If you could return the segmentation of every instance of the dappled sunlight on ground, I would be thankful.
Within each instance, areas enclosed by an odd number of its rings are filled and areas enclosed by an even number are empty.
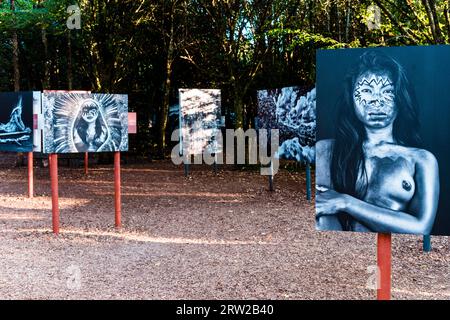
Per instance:
[[[282,170],[274,179],[276,191],[269,193],[267,177],[260,176],[258,171],[220,170],[215,175],[209,166],[192,166],[190,177],[184,177],[183,168],[167,162],[155,162],[146,166],[122,166],[122,230],[114,229],[114,192],[112,167],[92,167],[86,176],[81,169],[60,168],[59,184],[61,232],[59,236],[52,235],[52,218],[48,168],[35,168],[35,199],[26,198],[26,182],[23,168],[0,170],[0,177],[4,182],[0,189],[0,298],[47,299],[292,299],[375,299],[376,291],[365,288],[368,278],[367,267],[376,265],[376,235],[315,231],[314,204],[305,200],[305,173]],[[393,299],[449,299],[448,291],[450,258],[448,238],[433,236],[433,251],[427,255],[421,252],[421,238],[416,236],[393,236]],[[82,278],[81,288],[74,290],[67,287],[68,270],[79,268]]]

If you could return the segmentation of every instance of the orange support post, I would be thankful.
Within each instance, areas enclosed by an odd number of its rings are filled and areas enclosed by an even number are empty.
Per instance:
[[[391,234],[378,233],[377,238],[377,259],[379,274],[379,287],[377,291],[377,300],[390,300],[391,296]]]
[[[59,234],[59,210],[58,187],[58,161],[57,154],[51,154],[49,157],[50,170],[51,184],[52,206],[52,217],[53,233]]]
[[[121,228],[121,187],[120,166],[120,152],[115,152],[114,157],[114,175],[115,197],[115,227],[117,228]]]
[[[34,194],[33,186],[34,182],[33,169],[33,152],[28,152],[28,196],[29,198],[33,198]]]
[[[89,174],[88,173],[88,160],[89,160],[88,156],[88,152],[85,152],[84,159],[84,167],[85,175]]]

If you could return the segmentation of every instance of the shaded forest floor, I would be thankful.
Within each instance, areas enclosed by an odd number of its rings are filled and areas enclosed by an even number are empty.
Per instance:
[[[314,231],[314,205],[305,200],[305,173],[282,170],[275,178],[276,192],[269,192],[267,180],[256,171],[236,171],[231,168],[221,168],[216,176],[207,166],[194,166],[190,178],[184,178],[182,167],[166,162],[156,162],[146,165],[124,165],[122,173],[122,199],[123,227],[121,231],[114,231],[113,166],[94,166],[86,177],[81,169],[60,168],[60,192],[61,234],[55,237],[51,232],[51,204],[48,168],[35,168],[35,199],[26,198],[26,168],[14,168],[13,163],[0,163],[0,299],[374,299],[376,292],[368,287],[371,280],[370,268],[376,265],[376,234],[327,233]],[[394,235],[393,240],[393,299],[450,299],[450,241],[444,237],[433,237],[433,253],[422,253],[421,237]]]

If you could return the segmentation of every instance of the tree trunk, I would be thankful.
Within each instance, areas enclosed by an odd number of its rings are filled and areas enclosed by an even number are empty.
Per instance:
[[[342,42],[341,32],[340,19],[340,15],[338,3],[336,2],[335,6],[336,10],[336,24],[338,36],[338,41],[341,42]]]
[[[438,44],[443,43],[442,33],[439,24],[438,17],[437,17],[435,1],[433,0],[422,0],[422,4],[423,4],[426,10],[429,22],[430,27],[433,37],[435,43]]]
[[[348,43],[349,41],[349,35],[351,20],[352,9],[351,4],[351,0],[348,0],[347,4],[346,13],[346,18],[345,35],[345,42]]]
[[[14,83],[14,91],[20,91],[20,80],[19,59],[19,44],[18,39],[17,30],[14,29],[12,32],[12,55],[12,60],[14,76],[13,75]],[[11,11],[15,11],[15,1],[11,0],[10,5],[10,7]]]
[[[48,43],[46,31],[43,27],[41,30],[41,39],[44,49],[44,73],[43,77],[42,86],[43,90],[49,89],[50,83],[50,73],[49,69],[48,52]]]
[[[160,142],[159,146],[160,150],[160,156],[164,157],[165,153],[166,143],[166,132],[168,120],[168,116],[170,99],[171,85],[172,67],[174,59],[175,48],[174,43],[174,24],[173,17],[171,17],[171,22],[169,40],[169,44],[167,49],[166,72],[166,78],[163,87],[163,97],[162,106],[160,114],[160,124],[159,128],[160,138]]]
[[[236,85],[234,91],[235,89],[234,96],[234,109],[236,117],[235,128],[235,129],[244,128],[244,116],[243,112],[244,110],[243,105],[244,107],[243,98],[243,92],[240,90],[238,85]]]
[[[12,34],[12,41],[13,55],[12,59],[14,72],[14,91],[17,91],[16,92],[20,90],[20,80],[19,59],[19,51],[18,36],[16,31],[14,30]]]
[[[448,0],[445,6],[444,11],[445,22],[447,30],[448,38],[449,42],[450,40],[450,20],[449,16],[450,10],[450,0]]]
[[[68,90],[72,90],[72,85],[73,81],[72,76],[73,78],[72,71],[72,51],[71,36],[71,32],[69,28],[67,31],[67,76]]]

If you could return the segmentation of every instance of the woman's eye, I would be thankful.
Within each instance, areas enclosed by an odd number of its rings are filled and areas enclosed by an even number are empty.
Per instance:
[[[362,89],[361,92],[364,93],[371,93],[371,90],[369,89]]]
[[[392,94],[395,92],[393,90],[389,89],[387,90],[385,90],[384,93],[387,94]]]

